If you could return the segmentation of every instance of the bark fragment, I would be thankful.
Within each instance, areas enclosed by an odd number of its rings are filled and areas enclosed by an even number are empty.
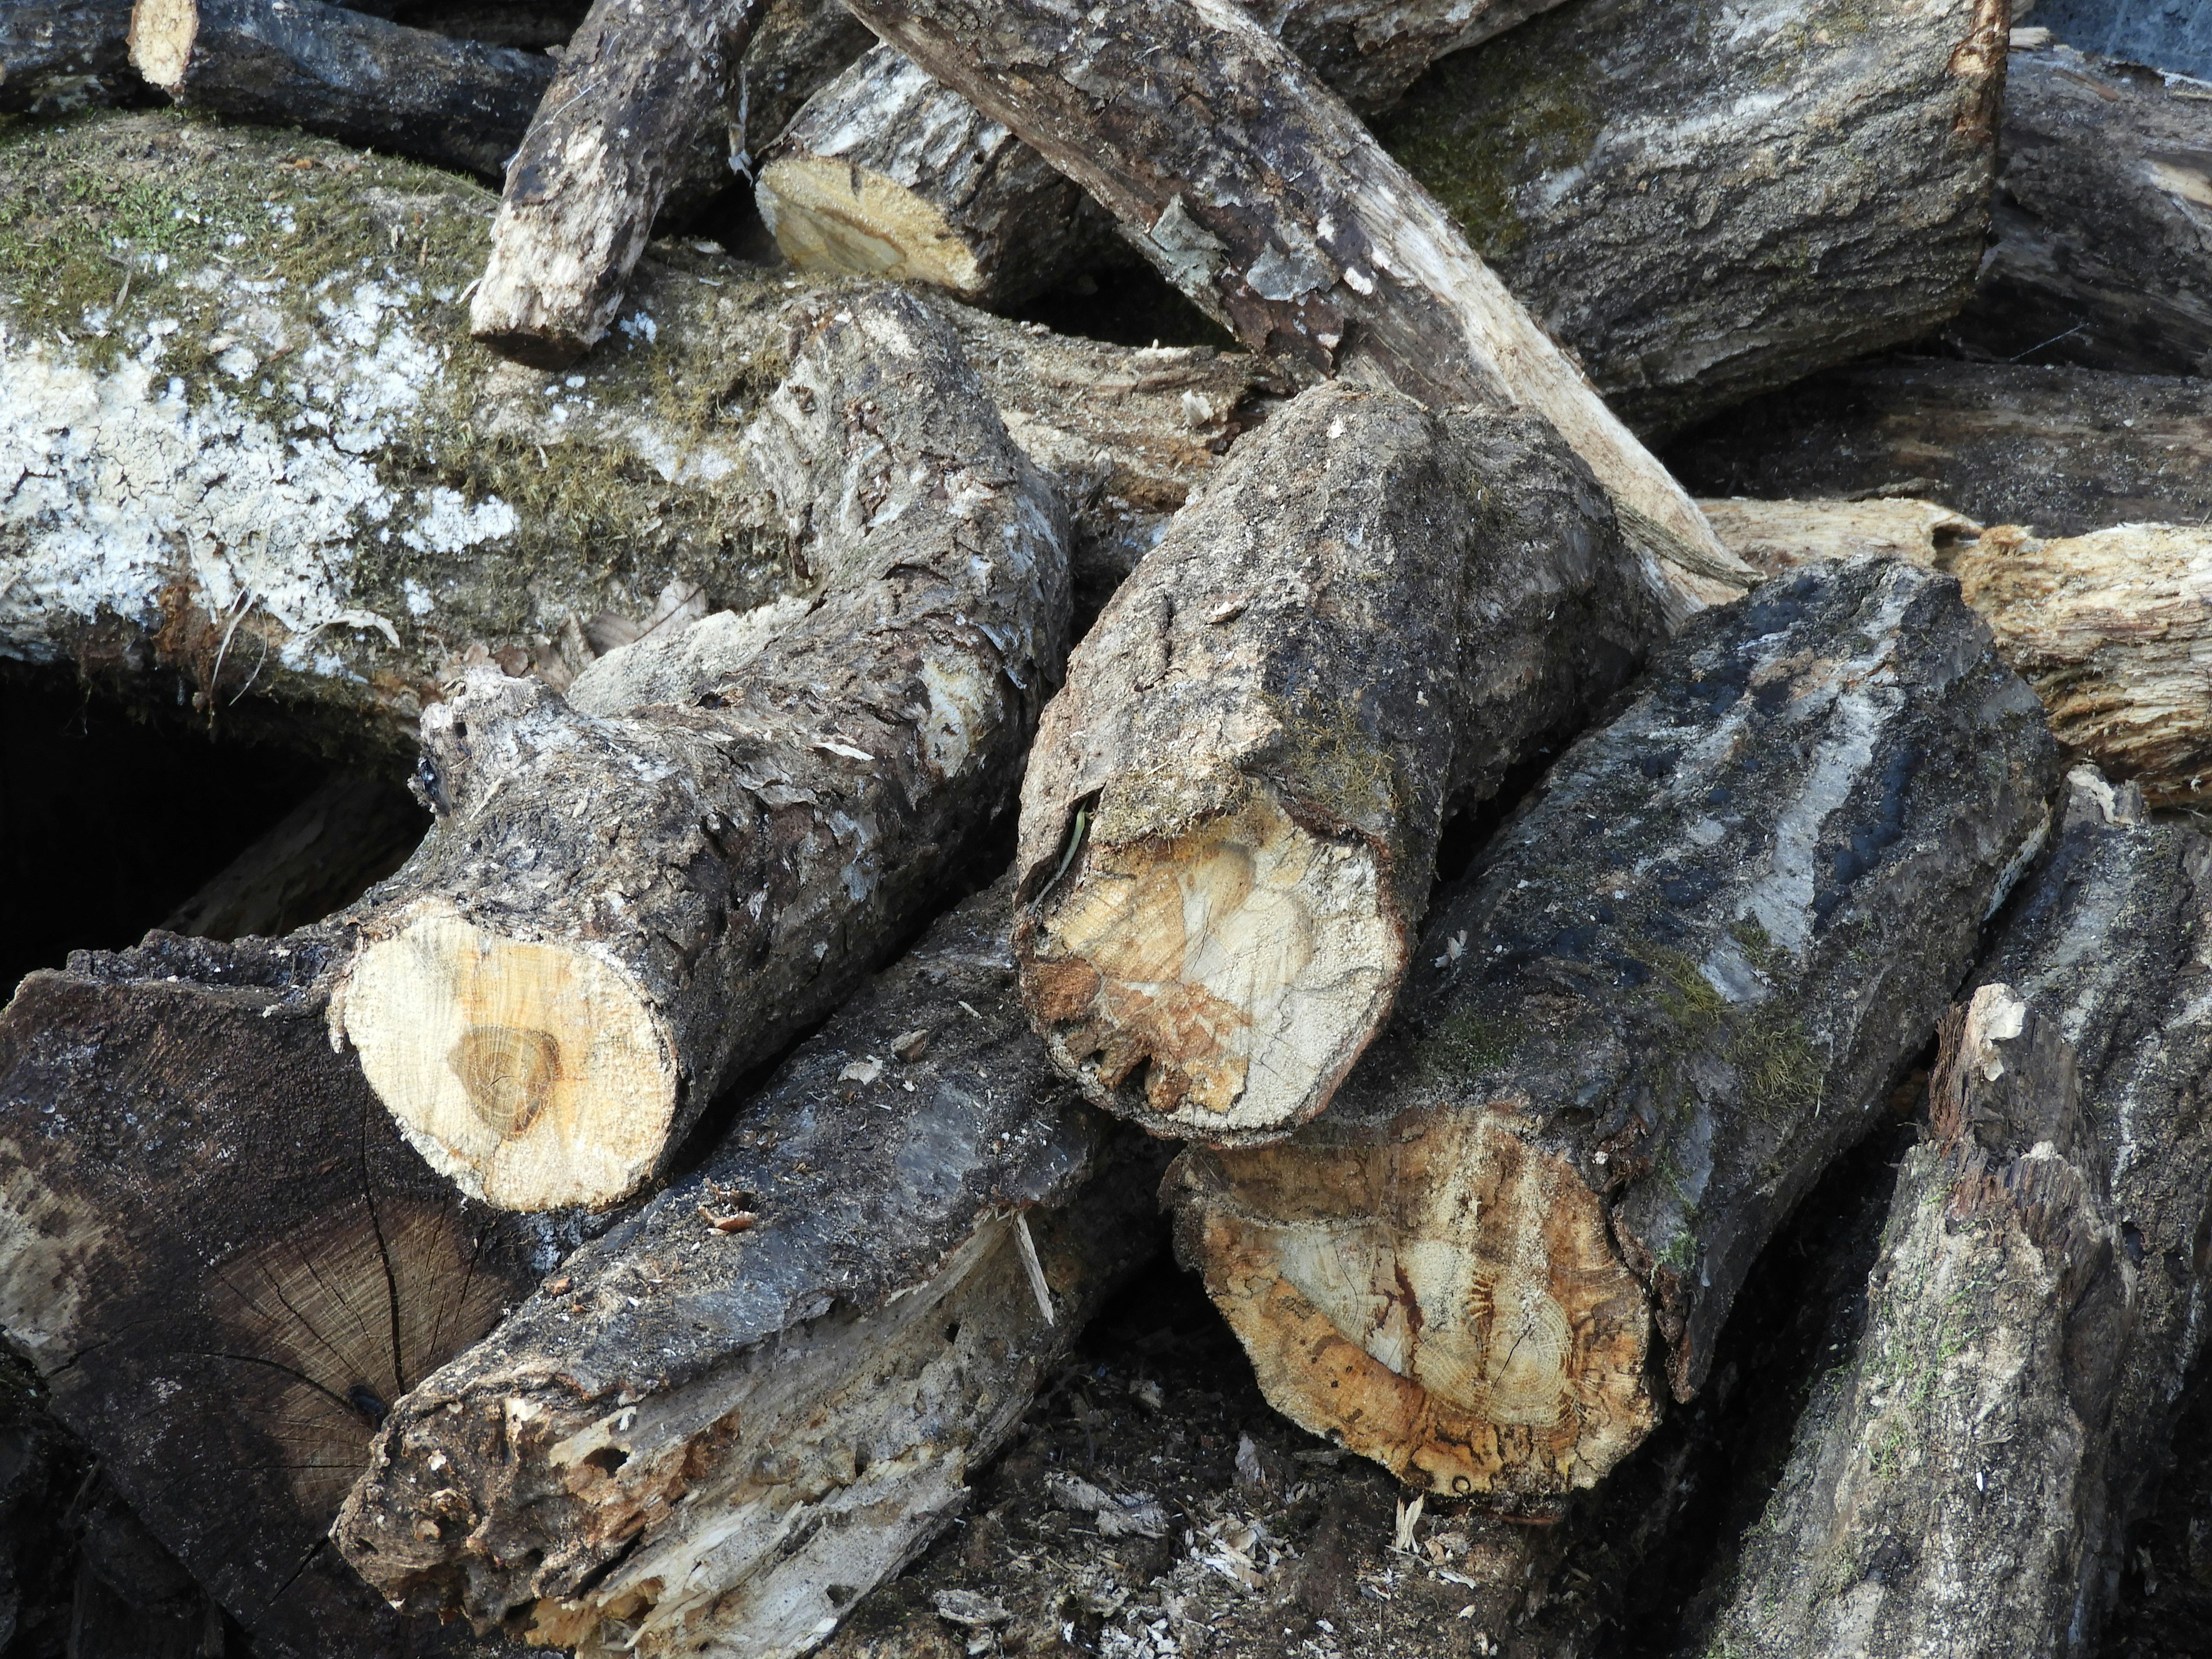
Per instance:
[[[1186,1151],[1176,1169],[1178,1251],[1205,1276],[1279,1409],[1431,1490],[1543,1504],[1593,1482],[1643,1437],[1661,1405],[1644,1356],[1662,1339],[1666,1386],[1685,1401],[1703,1385],[1715,1336],[1755,1254],[1831,1159],[1858,1139],[1972,961],[1980,924],[2042,840],[2056,757],[2039,708],[1947,580],[1906,566],[1869,562],[1800,573],[1699,623],[1658,663],[1623,714],[1572,748],[1428,927],[1395,1021],[1322,1117],[1273,1148]]]
[[[1096,1102],[1159,1132],[1236,1145],[1272,1139],[1319,1111],[1389,1013],[1429,896],[1438,835],[1451,810],[1487,798],[1522,757],[1574,729],[1628,676],[1663,625],[1635,581],[1601,490],[1540,422],[1466,410],[1435,416],[1403,395],[1331,386],[1309,392],[1249,439],[1118,592],[1072,659],[1068,684],[1047,715],[1024,781],[1019,866],[1027,901],[1015,935],[1026,996],[1053,1055]]]

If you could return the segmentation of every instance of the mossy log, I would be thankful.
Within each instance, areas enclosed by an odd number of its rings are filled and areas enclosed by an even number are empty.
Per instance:
[[[127,62],[131,0],[20,0],[0,12],[0,113],[51,112],[90,104],[105,104],[127,94],[137,79]]]
[[[617,337],[568,377],[527,373],[465,339],[461,296],[485,246],[493,198],[454,176],[326,143],[149,112],[103,112],[0,133],[0,656],[65,663],[126,697],[192,705],[230,727],[277,727],[357,763],[364,751],[411,757],[421,710],[470,665],[491,663],[562,689],[604,648],[678,611],[750,609],[795,590],[790,536],[742,464],[739,437],[783,370],[786,307],[808,291],[729,259],[662,243],[642,260]],[[1237,433],[1247,401],[1279,384],[1249,356],[1200,349],[1133,350],[1062,337],[942,305],[1012,429],[1069,498],[1088,588],[1109,590]]]
[[[2057,44],[2013,52],[2007,76],[1994,243],[1955,334],[1970,349],[2006,361],[2026,356],[2136,374],[2212,374],[2212,296],[2203,276],[2212,255],[2212,103],[2199,87],[2171,84],[2156,70],[2110,61]]]
[[[1023,138],[1115,215],[1150,262],[1248,343],[1320,369],[1390,386],[1437,408],[1470,403],[1527,409],[1549,419],[1612,495],[1626,534],[1655,562],[1651,577],[1680,616],[1741,591],[1749,574],[1720,547],[1693,505],[1471,250],[1440,206],[1395,163],[1343,102],[1250,14],[1197,0],[1136,0],[1111,31],[1086,29],[1046,0],[861,0],[853,9],[890,46]]]
[[[303,129],[495,179],[501,177],[553,74],[554,61],[544,55],[458,40],[313,0],[289,0],[280,9],[260,0],[137,0],[131,27],[131,61],[146,80],[179,106],[240,119]]]
[[[1430,896],[1438,837],[1449,812],[1492,795],[1516,763],[1577,731],[1663,634],[1594,479],[1542,422],[1470,410],[1434,416],[1403,395],[1332,385],[1309,391],[1246,441],[1111,601],[1071,660],[1067,684],[1048,709],[1024,782],[1018,867],[1025,901],[1015,937],[1025,994],[1054,1059],[1099,1103],[1157,1132],[1233,1145],[1274,1139],[1320,1110],[1390,1012]]]
[[[1686,434],[1667,452],[1670,461],[1701,495],[1766,498],[1922,496],[1986,524],[2022,524],[2045,536],[2070,537],[2129,522],[2193,524],[2212,520],[2212,380],[2126,375],[2080,368],[1899,358],[1850,365],[1756,400]]]
[[[1904,557],[1955,576],[1965,599],[1988,622],[2001,654],[2039,693],[2059,740],[2069,751],[2142,788],[2155,808],[2206,805],[2212,793],[2212,695],[2202,664],[2212,647],[2212,531],[2201,526],[2126,524],[2083,535],[2045,540],[2012,525],[1983,529],[1923,502],[1709,502],[1717,528],[1740,554],[1770,574],[1839,555]]]
[[[1861,1138],[1972,962],[1980,927],[2045,836],[2057,758],[2039,707],[1945,577],[1875,561],[1801,572],[1692,624],[1618,719],[1578,742],[1434,915],[1395,1020],[1322,1117],[1274,1147],[1186,1150],[1172,1172],[1178,1246],[1237,1331],[1276,1408],[1427,1489],[1541,1507],[1594,1482],[1646,1436],[1668,1392],[1686,1401],[1705,1382],[1717,1335],[1754,1255],[1831,1160]]]
[[[333,1534],[349,1560],[393,1601],[588,1655],[736,1653],[783,1659],[817,1644],[860,1595],[902,1565],[958,1511],[967,1477],[1012,1430],[1054,1363],[1121,1273],[1147,1254],[1158,1157],[1109,1133],[1056,1073],[1026,1024],[1006,944],[1011,880],[956,910],[784,1064],[708,1163],[564,1267],[489,1340],[425,1381],[395,1407]]]
[[[507,172],[490,254],[470,308],[471,333],[503,355],[539,368],[562,369],[595,344],[612,328],[656,216],[694,159],[731,129],[742,61],[766,0],[598,0],[570,42]]]
[[[2002,924],[1970,1003],[1954,1013],[1931,1099],[1936,1138],[1903,1166],[1858,1350],[1815,1389],[1785,1473],[1753,1534],[1712,1641],[1724,1651],[1759,1655],[1918,1651],[1931,1638],[1961,1654],[2092,1655],[2125,1562],[2130,1529],[2165,1464],[2184,1380],[2200,1352],[2206,1196],[2212,1151],[2197,1103],[2212,1057],[2203,1008],[2212,900],[2212,846],[2190,830],[2148,823],[2141,795],[2083,769],[2073,774],[2063,835]]]

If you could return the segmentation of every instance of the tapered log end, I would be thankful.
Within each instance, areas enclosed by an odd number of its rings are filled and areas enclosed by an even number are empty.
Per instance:
[[[1613,1248],[1602,1204],[1566,1161],[1523,1140],[1505,1117],[1456,1113],[1418,1120],[1388,1144],[1330,1152],[1305,1145],[1233,1152],[1187,1151],[1170,1175],[1179,1255],[1198,1272],[1244,1346],[1269,1402],[1310,1431],[1332,1437],[1418,1487],[1540,1508],[1595,1483],[1645,1437],[1657,1418],[1647,1364],[1651,1321],[1646,1293]]]
[[[1320,1111],[1385,1018],[1407,961],[1407,946],[1376,852],[1364,839],[1320,836],[1293,820],[1270,785],[1239,780],[1182,792],[1188,779],[1171,772],[1109,788],[1094,830],[1023,918],[1015,937],[1025,1000],[1054,1060],[1096,1102],[1158,1133],[1236,1146],[1273,1140]],[[1127,825],[1158,825],[1169,813],[1149,810],[1170,799],[1207,802],[1164,834],[1132,833]]]
[[[532,262],[528,252],[511,255],[499,243],[508,221],[503,210],[495,237],[495,251],[470,307],[471,337],[500,355],[530,368],[550,371],[565,368],[586,354],[605,332],[605,322],[594,320],[592,308],[580,293],[566,304],[557,292],[548,294],[526,276],[518,281],[509,267],[527,271]],[[528,236],[509,233],[515,242],[527,244]]]
[[[174,95],[183,80],[197,36],[198,23],[197,0],[137,0],[132,9],[128,46],[130,62],[149,84]]]
[[[623,1199],[650,1175],[665,1146],[677,1097],[672,1045],[644,996],[622,970],[576,948],[514,940],[447,915],[422,918],[362,952],[344,989],[342,1019],[370,1084],[418,1152],[468,1194],[508,1210],[533,1211],[568,1206],[603,1207]]]
[[[778,158],[762,170],[756,186],[755,201],[785,257],[799,270],[920,281],[946,288],[965,299],[981,298],[988,284],[975,252],[937,207],[886,175],[871,168],[809,155]]]

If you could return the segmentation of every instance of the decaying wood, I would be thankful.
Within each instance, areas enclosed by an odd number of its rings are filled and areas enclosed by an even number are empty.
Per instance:
[[[2001,655],[2038,691],[2061,744],[2119,778],[2139,784],[2156,807],[2205,805],[2212,776],[2212,695],[2201,665],[2212,643],[2212,531],[2200,526],[2127,524],[2084,535],[2045,540],[2010,525],[1978,531],[1967,521],[1918,501],[1707,502],[1723,538],[1749,562],[1771,573],[1832,556],[1863,554],[1907,558],[1957,577],[1964,598],[1989,623]]]
[[[1026,996],[1054,1058],[1096,1102],[1158,1131],[1237,1145],[1274,1139],[1320,1110],[1390,1011],[1430,896],[1438,835],[1449,811],[1493,794],[1510,768],[1573,732],[1629,676],[1664,628],[1621,549],[1602,491],[1542,422],[1469,410],[1434,416],[1404,395],[1334,385],[1308,392],[1247,440],[1109,604],[1077,653],[1041,731],[1024,779],[1019,855],[1026,903],[1015,937]]]
[[[131,25],[131,61],[146,80],[181,106],[278,125],[292,125],[496,179],[501,177],[554,72],[553,60],[541,53],[486,46],[395,23],[318,0],[289,0],[280,8],[259,0],[137,0]]]
[[[2202,1231],[2212,1149],[2195,1103],[2212,1056],[2203,1014],[2212,848],[2193,831],[2148,823],[2140,793],[2076,770],[2063,838],[2012,908],[1969,1003],[1953,1014],[1931,1102],[1936,1141],[1913,1152],[1901,1171],[1858,1352],[1818,1387],[1714,1638],[1728,1651],[1761,1655],[1916,1651],[1932,1639],[1960,1654],[2091,1655],[2124,1565],[2129,1529],[2164,1462],[2184,1376],[2201,1347]]]
[[[2047,536],[2073,536],[2128,522],[2196,524],[2212,520],[2212,380],[2123,375],[2086,369],[1896,358],[1850,366],[1821,374],[1711,422],[1668,452],[1668,459],[1700,494],[1764,498],[1923,496],[1987,524],[2024,524]]]
[[[2143,374],[2212,374],[2212,300],[2203,275],[2212,255],[2212,102],[2198,87],[2169,85],[2159,71],[2087,55],[2063,45],[2013,52],[2007,78],[1995,240],[1957,334],[1972,348],[2003,360],[2022,356]]]
[[[88,103],[106,103],[125,94],[135,79],[128,63],[127,39],[131,9],[131,0],[21,0],[0,12],[0,113],[59,111]]]
[[[551,1218],[512,1218],[464,1200],[408,1149],[355,1067],[331,1067],[323,977],[352,947],[342,935],[319,933],[225,945],[157,935],[133,952],[78,955],[69,971],[29,975],[0,1017],[0,1327],[46,1376],[55,1414],[93,1449],[137,1515],[269,1653],[399,1656],[437,1650],[437,1638],[393,1615],[329,1549],[325,1534],[390,1403],[480,1335],[574,1235]]]
[[[741,63],[743,130],[732,140],[757,159],[788,125],[808,100],[875,45],[874,36],[837,0],[769,0]]]
[[[1157,1157],[1105,1133],[1048,1062],[1022,1010],[1005,940],[1012,882],[958,908],[784,1065],[708,1164],[563,1268],[490,1340],[424,1382],[396,1407],[333,1534],[349,1561],[392,1599],[422,1612],[449,1611],[580,1653],[798,1655],[818,1643],[859,1595],[897,1570],[958,1510],[967,1475],[1013,1428],[1052,1364],[1122,1271],[1146,1255]]]
[[[1692,626],[1621,715],[1573,747],[1427,927],[1396,1021],[1322,1116],[1275,1147],[1187,1150],[1175,1169],[1178,1249],[1230,1319],[1276,1408],[1431,1490],[1542,1504],[1594,1481],[1644,1437],[1660,1408],[1651,1338],[1663,1340],[1665,1385],[1681,1401],[1704,1384],[1717,1332],[1754,1255],[1832,1158],[1859,1139],[1972,962],[1980,926],[2044,837],[2056,756],[2039,707],[1947,580],[1900,563],[1868,562],[1800,573]]]
[[[1088,28],[1044,0],[986,5],[973,0],[865,0],[854,9],[888,43],[1025,140],[1112,212],[1163,273],[1250,343],[1335,373],[1377,380],[1438,408],[1468,402],[1527,408],[1548,418],[1612,494],[1626,532],[1653,558],[1678,616],[1741,591],[1747,574],[1714,538],[1693,505],[1475,256],[1434,199],[1404,173],[1346,106],[1252,15],[1213,0],[1141,0],[1109,30]]]
[[[513,359],[543,368],[562,368],[598,343],[613,325],[657,213],[702,143],[730,128],[740,63],[763,8],[763,0],[599,0],[573,39],[507,173],[490,255],[469,312],[471,335]]]

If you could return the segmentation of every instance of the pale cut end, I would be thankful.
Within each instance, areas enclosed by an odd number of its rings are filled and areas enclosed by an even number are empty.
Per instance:
[[[1018,939],[1024,995],[1057,1064],[1081,1082],[1093,1099],[1156,1130],[1235,1146],[1274,1139],[1320,1111],[1386,1016],[1407,961],[1404,930],[1393,915],[1376,854],[1364,840],[1321,837],[1293,822],[1268,785],[1240,783],[1217,810],[1173,834],[1087,844],[1036,904]]]
[[[184,79],[196,40],[198,19],[196,0],[137,0],[133,8],[128,40],[129,60],[148,82],[173,94]]]
[[[604,332],[604,325],[592,325],[589,305],[580,292],[564,305],[557,291],[550,295],[543,285],[516,271],[528,272],[533,263],[528,253],[509,253],[503,246],[507,239],[527,240],[511,231],[504,207],[495,228],[492,254],[470,307],[471,337],[500,355],[531,368],[550,370],[566,368],[585,354]]]
[[[620,969],[577,949],[514,940],[448,916],[424,918],[363,952],[344,988],[342,1020],[369,1082],[418,1152],[471,1195],[508,1210],[533,1211],[572,1205],[602,1207],[625,1197],[649,1176],[664,1149],[674,1112],[676,1085],[671,1046],[642,994]]]
[[[1441,1493],[1481,1493],[1543,1505],[1597,1481],[1645,1437],[1657,1419],[1645,1371],[1651,1319],[1645,1291],[1612,1246],[1602,1205],[1568,1163],[1528,1143],[1496,1115],[1449,1113],[1388,1144],[1338,1151],[1296,1146],[1214,1155],[1222,1179],[1187,1172],[1179,1238],[1250,1358],[1268,1401],[1311,1432],[1331,1436],[1407,1481]]]
[[[981,297],[986,284],[974,251],[935,206],[880,172],[838,161],[803,155],[781,157],[763,168],[756,187],[756,202],[785,257],[799,270],[920,281],[945,288],[967,299]]]

